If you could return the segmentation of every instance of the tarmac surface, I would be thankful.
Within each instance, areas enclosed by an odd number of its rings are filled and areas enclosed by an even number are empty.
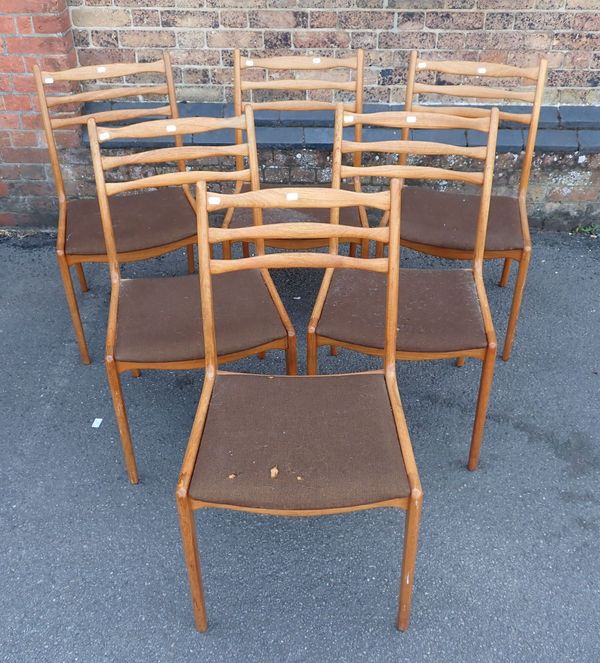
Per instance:
[[[79,298],[93,361],[89,367],[80,363],[50,238],[38,236],[0,241],[0,345],[0,662],[306,661],[599,662],[600,656],[600,239],[536,232],[532,264],[512,361],[498,361],[479,471],[467,472],[466,462],[481,364],[470,359],[461,370],[448,361],[398,364],[398,379],[424,490],[424,505],[410,630],[402,634],[394,628],[405,515],[390,509],[330,517],[287,519],[220,511],[201,512],[197,518],[209,621],[208,633],[195,632],[173,492],[202,383],[202,372],[143,372],[141,379],[124,376],[124,389],[141,478],[139,486],[128,485],[102,360],[109,290],[106,266],[87,266],[91,290]],[[298,332],[300,369],[305,370],[304,330],[320,279],[319,272],[276,272],[275,278]],[[500,264],[486,265],[486,284],[500,342],[503,338],[512,290],[497,288]],[[336,359],[322,352],[321,372],[355,371],[378,366],[379,361],[341,350]],[[184,273],[185,259],[180,253],[124,269],[127,275]],[[251,358],[229,366],[235,370],[283,373],[283,354],[271,351],[263,362]],[[404,266],[430,265],[432,260],[406,253]]]

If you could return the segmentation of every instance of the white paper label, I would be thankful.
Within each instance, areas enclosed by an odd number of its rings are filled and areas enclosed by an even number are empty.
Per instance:
[[[419,62],[417,66],[419,69],[423,69],[426,68],[427,64],[426,62]]]
[[[416,123],[417,121],[417,117],[415,116],[410,115],[406,117],[406,122],[409,123]]]
[[[55,80],[51,77],[45,77],[44,79],[44,83],[47,84],[52,84],[54,81]]]
[[[99,140],[101,141],[109,139],[110,135],[109,132],[101,132],[98,136]]]
[[[344,119],[343,117],[345,123],[352,123],[354,120],[354,116],[352,115],[344,115]]]
[[[104,66],[99,66],[96,71],[98,72],[96,73],[105,73],[106,71],[106,67]]]
[[[320,64],[321,62],[321,58],[319,57],[314,57],[312,60],[313,63],[316,64]]]
[[[172,124],[166,126],[166,131],[169,132],[175,132],[177,129],[176,125]]]
[[[477,69],[477,73],[480,74],[486,74],[487,70],[486,67],[480,67]]]
[[[92,424],[92,428],[98,428],[101,426],[103,419],[101,418],[95,418]]]
[[[212,205],[219,205],[221,201],[221,198],[218,196],[209,196],[208,199],[208,203]]]
[[[245,63],[247,67],[252,67],[254,64],[253,60],[251,59],[247,59]]]
[[[295,192],[291,192],[286,194],[286,200],[291,201],[297,201],[299,198],[299,194]]]

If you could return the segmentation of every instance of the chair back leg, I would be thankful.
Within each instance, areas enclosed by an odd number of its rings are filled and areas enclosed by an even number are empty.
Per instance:
[[[524,292],[527,275],[531,254],[531,247],[526,247],[519,262],[519,267],[517,277],[505,339],[502,357],[503,361],[508,361],[511,355],[514,338]]]
[[[70,269],[65,257],[61,252],[57,252],[57,258],[59,269],[63,283],[74,330],[79,349],[82,362],[85,364],[90,364],[90,357],[78,307]]]

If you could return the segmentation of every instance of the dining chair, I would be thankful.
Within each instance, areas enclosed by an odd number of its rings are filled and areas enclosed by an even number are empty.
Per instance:
[[[315,188],[289,188],[206,197],[204,181],[197,184],[200,280],[206,357],[205,380],[175,493],[196,626],[202,632],[207,626],[194,514],[200,508],[230,509],[262,514],[296,516],[317,516],[384,507],[400,508],[407,511],[397,626],[403,630],[408,627],[422,498],[422,491],[396,381],[395,352],[399,258],[399,182],[392,181],[390,190],[371,194]],[[385,350],[382,370],[323,376],[281,376],[233,373],[217,370],[219,328],[213,301],[219,276],[249,269],[300,268],[350,269],[352,273],[379,273],[388,284],[385,302]],[[310,222],[284,223],[232,229],[209,228],[208,212],[231,208],[261,210],[280,208],[303,209],[316,207],[329,211],[331,224]],[[339,211],[357,205],[391,211],[389,228],[352,228],[339,224]],[[350,236],[389,243],[388,257],[367,259],[338,255],[338,242]],[[268,240],[327,240],[329,253],[293,252],[264,254],[259,250]],[[211,258],[210,247],[218,242],[245,240],[259,246],[258,256],[231,260]]]
[[[213,183],[244,181],[257,186],[258,168],[252,109],[248,109],[243,116],[222,119],[203,117],[150,121],[117,128],[97,127],[93,117],[88,122],[92,158],[111,277],[111,293],[106,344],[106,369],[130,482],[138,483],[138,475],[120,378],[120,373],[142,369],[183,370],[205,367],[206,362],[206,341],[202,333],[200,286],[197,273],[182,276],[126,279],[121,276],[121,257],[117,249],[112,211],[119,194],[151,188],[190,186],[200,180]],[[220,334],[218,362],[226,362],[275,349],[285,350],[287,373],[296,374],[296,348],[294,328],[267,270],[250,270],[244,274],[224,274],[215,279],[216,324]],[[172,135],[216,133],[227,130],[246,131],[247,142],[242,144],[165,147],[120,155],[105,155],[100,147],[124,139],[157,139]],[[184,169],[118,181],[107,181],[106,172],[133,165],[146,167],[167,162],[184,163]],[[239,156],[248,161],[241,169],[217,170],[198,170],[194,160],[218,158],[234,158]],[[174,220],[168,209],[163,214],[162,223],[167,225]],[[190,161],[194,170],[185,170]]]
[[[290,113],[336,112],[336,95],[345,95],[345,108],[349,111],[361,113],[363,108],[364,53],[360,48],[354,54],[341,58],[306,56],[243,57],[238,49],[234,49],[234,113],[239,116],[250,102],[255,112]],[[262,218],[265,224],[296,221],[329,222],[328,213],[316,207],[302,210],[266,210]],[[341,211],[340,223],[356,227],[369,227],[365,210],[348,208]],[[251,211],[239,209],[225,214],[224,227],[244,227],[252,224]],[[305,240],[269,241],[269,245],[284,248],[315,248],[324,245],[320,239],[309,241]],[[356,141],[361,139],[361,126],[354,127]],[[355,254],[358,242],[349,241],[351,254]],[[261,183],[261,188],[273,188],[281,185]],[[248,246],[243,244],[244,255],[248,255]],[[236,192],[244,190],[241,183]],[[358,181],[355,187],[361,187]]]
[[[422,360],[473,357],[483,362],[468,463],[470,471],[477,468],[493,377],[497,343],[482,276],[482,265],[493,176],[499,110],[493,109],[481,117],[471,118],[423,112],[387,112],[359,115],[348,114],[339,106],[336,116],[334,143],[334,185],[347,177],[399,178],[406,180],[463,182],[479,188],[479,207],[473,241],[474,252],[470,269],[401,269],[400,279],[398,331],[396,342],[396,359],[401,360]],[[307,365],[309,374],[318,374],[318,346],[338,346],[371,355],[383,356],[385,321],[379,310],[385,290],[385,282],[378,273],[360,273],[353,279],[345,272],[332,271],[325,275],[309,323],[307,334]],[[434,130],[459,129],[477,131],[488,138],[484,146],[468,147],[418,140],[384,140],[361,142],[343,140],[343,128],[354,123],[397,130],[407,127]],[[484,163],[481,169],[464,170],[449,167],[388,164],[358,167],[343,165],[343,155],[369,153],[387,155],[412,154],[463,158]],[[411,187],[403,186],[401,216],[404,212],[404,195]],[[437,220],[442,227],[446,220],[441,214]]]
[[[57,260],[82,361],[89,365],[90,358],[70,269],[75,268],[81,292],[86,292],[88,288],[83,268],[83,263],[105,263],[109,261],[103,235],[97,199],[69,198],[64,184],[70,175],[62,169],[59,150],[61,130],[83,126],[92,117],[103,124],[157,116],[177,118],[178,112],[169,53],[164,52],[162,59],[147,63],[122,63],[80,67],[59,71],[41,71],[38,65],[34,65],[34,74],[41,113],[58,200],[58,230],[56,248]],[[140,261],[187,247],[188,271],[194,272],[195,225],[192,199],[187,199],[180,188],[144,192],[140,195],[121,198],[113,207],[114,227],[120,262]],[[76,114],[72,109],[88,102],[103,102],[114,106],[110,109]],[[121,101],[129,96],[146,100],[167,96],[166,105],[144,104],[140,107]],[[74,93],[74,85],[98,81],[103,86],[94,90]],[[133,84],[104,87],[105,80],[124,77]],[[172,216],[171,224],[164,224],[164,218],[167,209]],[[181,146],[181,137],[176,135],[175,144]],[[63,91],[70,89],[66,94],[50,93]]]
[[[547,59],[541,58],[538,66],[520,67],[494,63],[458,61],[436,61],[420,58],[414,50],[409,60],[405,110],[460,114],[466,117],[484,117],[487,110],[464,104],[468,100],[479,102],[522,102],[528,105],[526,109],[505,107],[500,108],[500,120],[521,125],[526,128],[525,149],[522,157],[518,189],[515,196],[494,194],[491,199],[488,229],[483,260],[504,259],[504,264],[499,286],[504,287],[508,284],[512,260],[519,264],[502,355],[505,362],[510,358],[531,256],[531,242],[527,211],[527,194],[547,72]],[[417,251],[449,259],[472,260],[475,250],[474,241],[479,199],[465,192],[447,191],[424,191],[416,187],[405,191],[402,231],[402,245]],[[451,98],[451,106],[423,105],[423,95],[440,95],[435,100]],[[421,73],[435,82],[420,82],[419,78]],[[484,79],[495,80],[496,85],[482,85]],[[441,213],[445,218],[445,226],[437,222]],[[403,138],[408,139],[409,128],[404,128]],[[477,135],[471,135],[468,141],[477,140]],[[477,84],[462,84],[474,79]],[[419,104],[414,103],[419,94]]]

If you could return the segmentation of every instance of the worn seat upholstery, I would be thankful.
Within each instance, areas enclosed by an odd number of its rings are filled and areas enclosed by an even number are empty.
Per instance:
[[[111,215],[118,253],[148,249],[164,245],[190,237],[196,237],[196,222],[195,215],[181,188],[162,188],[156,191],[148,191],[122,196],[114,196],[110,202]],[[66,253],[72,255],[99,255],[106,254],[106,249],[98,203],[97,199],[70,200],[67,207],[66,240]]]
[[[381,373],[300,377],[223,374],[217,376],[189,491],[193,499],[232,506],[280,510],[306,510],[349,507],[409,496],[410,491],[384,378]],[[277,475],[273,478],[271,468],[277,468]]]
[[[401,352],[448,352],[487,347],[487,340],[481,311],[472,273],[468,270],[456,270],[400,269],[400,275],[397,350]],[[317,328],[317,335],[357,345],[383,349],[385,312],[386,274],[349,270],[335,270]]]
[[[472,195],[458,192],[438,191],[427,187],[409,186],[402,191],[402,215],[401,236],[403,240],[430,246],[473,252],[475,242],[477,218],[481,199],[479,195]],[[489,251],[521,250],[524,246],[520,217],[518,199],[507,196],[492,196],[490,206],[485,249]]]
[[[165,362],[196,360],[204,357],[204,347],[200,303],[200,292],[198,275],[191,274],[186,276],[131,279],[122,279],[119,297],[115,358],[120,361]],[[261,345],[286,336],[286,331],[259,271],[248,271],[220,274],[213,278],[213,292],[219,355],[229,354]]]

